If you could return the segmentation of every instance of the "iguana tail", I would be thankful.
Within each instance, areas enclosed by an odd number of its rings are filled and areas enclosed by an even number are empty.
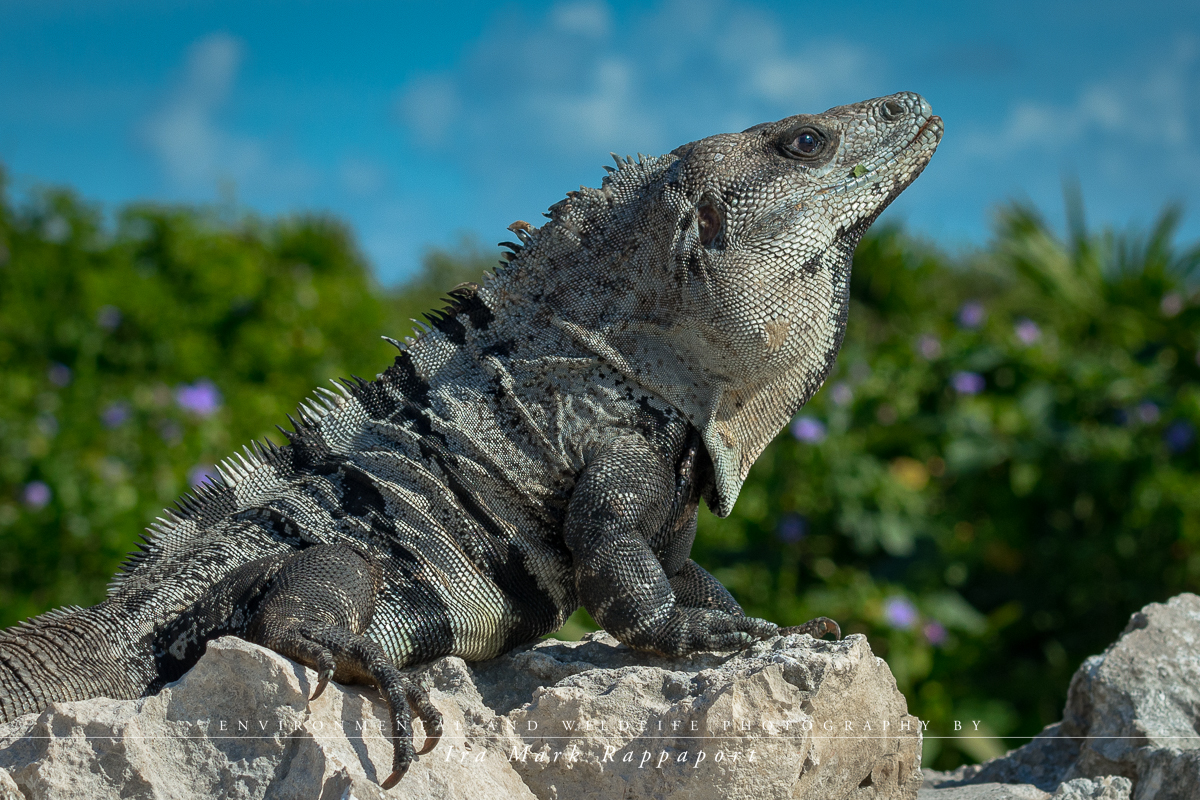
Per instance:
[[[91,608],[70,607],[51,611],[0,632],[0,721],[7,721],[23,714],[40,711],[52,702],[76,700],[100,696],[119,699],[130,699],[144,695],[156,677],[148,637],[131,628],[138,627],[127,616],[122,620],[110,603],[104,602]]]

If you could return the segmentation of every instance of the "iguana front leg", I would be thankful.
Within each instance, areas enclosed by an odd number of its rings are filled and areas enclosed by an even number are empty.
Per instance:
[[[670,579],[670,584],[675,594],[676,603],[683,606],[718,609],[736,615],[744,614],[740,606],[724,586],[713,576],[689,558],[677,574]],[[840,626],[831,618],[818,617],[798,625],[778,629],[778,635],[808,634],[817,640],[832,632],[836,640],[841,638]]]
[[[744,615],[744,611],[725,586],[720,583],[717,579],[689,558],[682,567],[669,581],[678,605],[690,607],[712,609],[739,616]]]
[[[643,438],[629,437],[612,442],[584,469],[569,502],[564,534],[574,559],[576,589],[584,606],[599,624],[628,646],[674,656],[705,650],[734,651],[775,634],[778,626],[765,620],[744,616],[732,597],[722,588],[724,602],[708,607],[683,605],[677,599],[674,587],[647,541],[667,522],[675,501],[675,481],[667,458]]]

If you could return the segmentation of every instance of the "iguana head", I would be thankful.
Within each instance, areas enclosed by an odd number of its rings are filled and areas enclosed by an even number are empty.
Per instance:
[[[820,386],[831,370],[845,331],[852,252],[868,226],[922,171],[942,138],[942,121],[919,94],[901,93],[809,115],[800,115],[689,143],[662,157],[622,161],[598,191],[585,189],[552,208],[551,222],[535,233],[516,261],[515,275],[535,280],[545,320],[676,406],[702,431],[716,474],[716,496],[708,498],[715,514],[727,515],[755,458]]]

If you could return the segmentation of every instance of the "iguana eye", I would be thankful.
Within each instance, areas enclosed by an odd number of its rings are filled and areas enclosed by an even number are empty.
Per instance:
[[[793,157],[811,159],[821,153],[825,146],[826,138],[816,128],[806,127],[798,130],[791,141],[784,146],[785,153]]]
[[[793,143],[793,148],[802,153],[809,155],[815,153],[820,146],[820,141],[814,132],[808,131],[802,131],[796,138]]]

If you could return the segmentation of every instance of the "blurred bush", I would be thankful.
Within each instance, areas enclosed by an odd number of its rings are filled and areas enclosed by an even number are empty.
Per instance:
[[[983,252],[952,258],[893,229],[879,230],[860,245],[855,260],[850,328],[835,374],[755,465],[730,520],[703,513],[694,556],[728,585],[750,612],[788,625],[824,614],[869,637],[875,652],[888,660],[913,712],[930,722],[929,734],[953,734],[953,720],[979,720],[981,735],[1026,737],[1059,718],[1070,675],[1084,657],[1104,649],[1140,605],[1200,587],[1200,467],[1196,441],[1200,412],[1200,308],[1194,282],[1200,251],[1172,249],[1177,212],[1168,211],[1147,235],[1085,232],[1077,213],[1064,241],[1028,208],[1012,207],[1003,212],[994,240]],[[324,217],[229,220],[205,211],[147,206],[128,207],[110,227],[88,206],[60,191],[18,207],[0,200],[0,625],[62,604],[93,604],[144,526],[217,461],[253,438],[266,436],[313,387],[345,374],[375,375],[392,359],[381,333],[399,337],[455,283],[478,278],[493,260],[467,246],[427,255],[421,275],[395,290],[377,287],[345,228]],[[1022,740],[926,738],[926,762],[941,767],[990,756]],[[591,623],[581,612],[567,629],[577,635]]]
[[[438,305],[444,290],[467,278],[478,280],[489,263],[465,248],[454,257],[437,252],[427,255],[427,274],[401,292],[385,292],[376,286],[347,229],[333,220],[317,217],[224,220],[214,212],[147,206],[126,208],[108,230],[97,212],[67,193],[54,191],[19,209],[0,199],[0,626],[58,605],[95,603],[146,525],[222,459],[255,438],[283,439],[273,427],[317,386],[350,373],[371,377],[388,365],[396,351],[379,336],[402,337],[414,327],[408,319]]]

